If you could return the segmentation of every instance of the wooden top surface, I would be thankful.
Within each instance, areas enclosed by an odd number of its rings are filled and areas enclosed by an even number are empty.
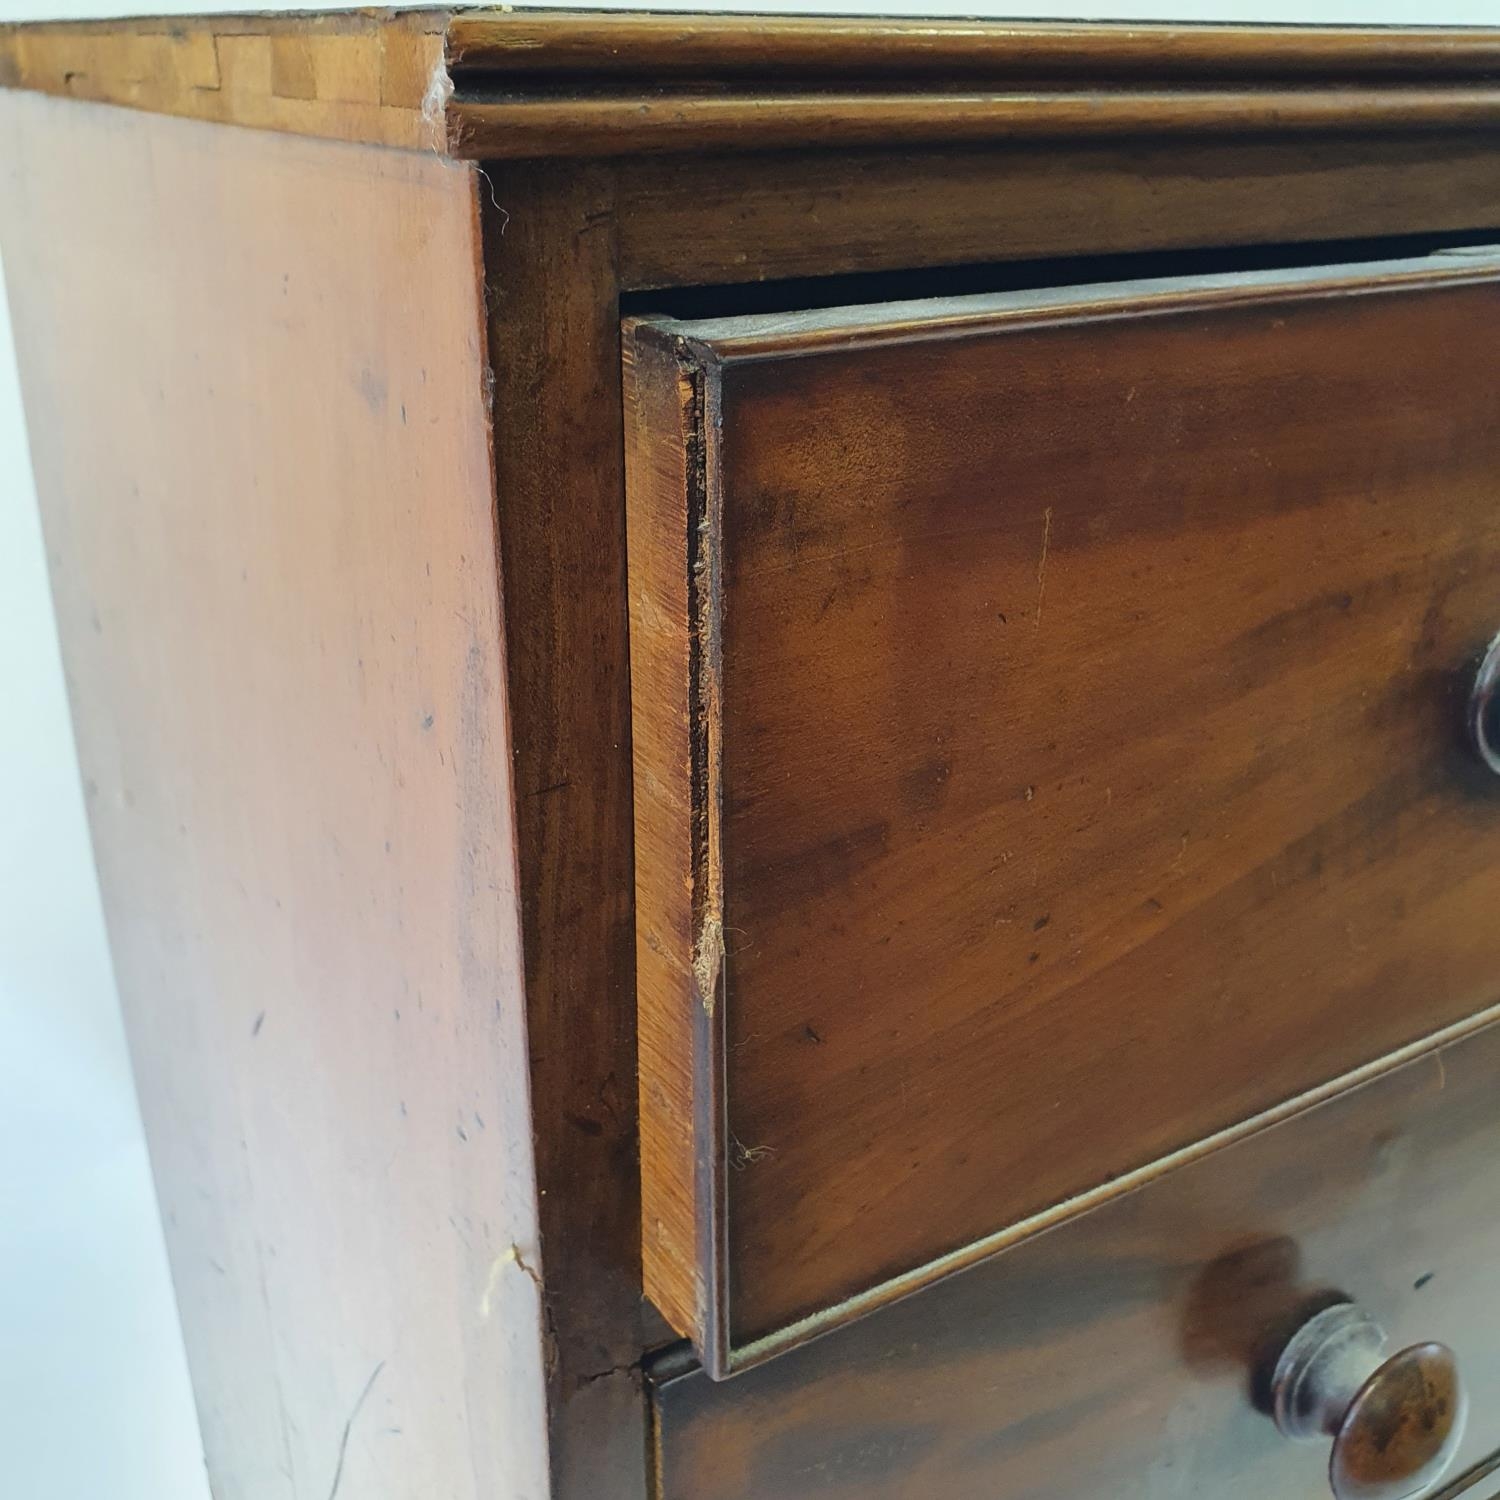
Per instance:
[[[240,125],[484,158],[757,148],[1219,130],[1427,129],[1491,125],[1500,119],[1500,29],[1196,26],[501,11],[479,9],[276,14],[0,26],[0,85]]]
[[[384,12],[360,11],[321,15],[226,16],[0,26],[0,85],[166,114],[314,136],[411,148],[442,148],[445,138],[443,107],[448,75],[443,60],[447,13],[436,11]]]

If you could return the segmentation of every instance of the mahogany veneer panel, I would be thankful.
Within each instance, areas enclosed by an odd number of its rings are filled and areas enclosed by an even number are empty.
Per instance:
[[[1500,259],[1482,254],[1372,267],[1077,289],[698,323],[644,322],[630,330],[627,473],[634,671],[644,1225],[647,1289],[721,1374],[1149,1175],[1152,1165],[1242,1128],[1500,999],[1500,803],[1459,742],[1466,671],[1500,622],[1500,455],[1491,340],[1500,333]]]

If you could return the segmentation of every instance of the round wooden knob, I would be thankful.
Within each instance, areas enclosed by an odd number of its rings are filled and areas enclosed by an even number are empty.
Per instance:
[[[1329,1481],[1336,1500],[1406,1500],[1426,1494],[1448,1468],[1462,1439],[1467,1403],[1452,1350],[1439,1343],[1418,1344],[1383,1358],[1387,1336],[1377,1323],[1353,1303],[1328,1306],[1304,1323],[1293,1335],[1277,1359],[1271,1387],[1275,1422],[1284,1435],[1301,1440],[1333,1439]]]
[[[1500,775],[1500,634],[1488,646],[1478,668],[1469,698],[1467,726],[1470,742],[1483,763],[1495,774]]]

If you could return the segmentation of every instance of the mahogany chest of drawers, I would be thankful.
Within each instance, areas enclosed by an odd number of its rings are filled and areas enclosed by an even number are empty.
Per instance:
[[[344,1495],[482,1500],[1302,1500],[1500,1494],[1500,31],[1033,26],[464,11],[0,29],[0,230],[96,855],[215,1491],[224,1500]]]

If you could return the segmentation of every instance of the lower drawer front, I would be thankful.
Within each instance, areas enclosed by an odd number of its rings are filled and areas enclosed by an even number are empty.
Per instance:
[[[1392,1348],[1437,1339],[1456,1350],[1471,1404],[1466,1435],[1448,1477],[1457,1479],[1500,1447],[1500,1027],[1490,1027],[897,1304],[725,1383],[665,1369],[654,1382],[658,1500],[934,1500],[1303,1500],[1328,1495],[1329,1444],[1287,1441],[1252,1398],[1257,1360],[1291,1309],[1332,1290],[1353,1298],[1388,1329]],[[1468,1493],[1487,1496],[1494,1481],[1482,1477]]]

